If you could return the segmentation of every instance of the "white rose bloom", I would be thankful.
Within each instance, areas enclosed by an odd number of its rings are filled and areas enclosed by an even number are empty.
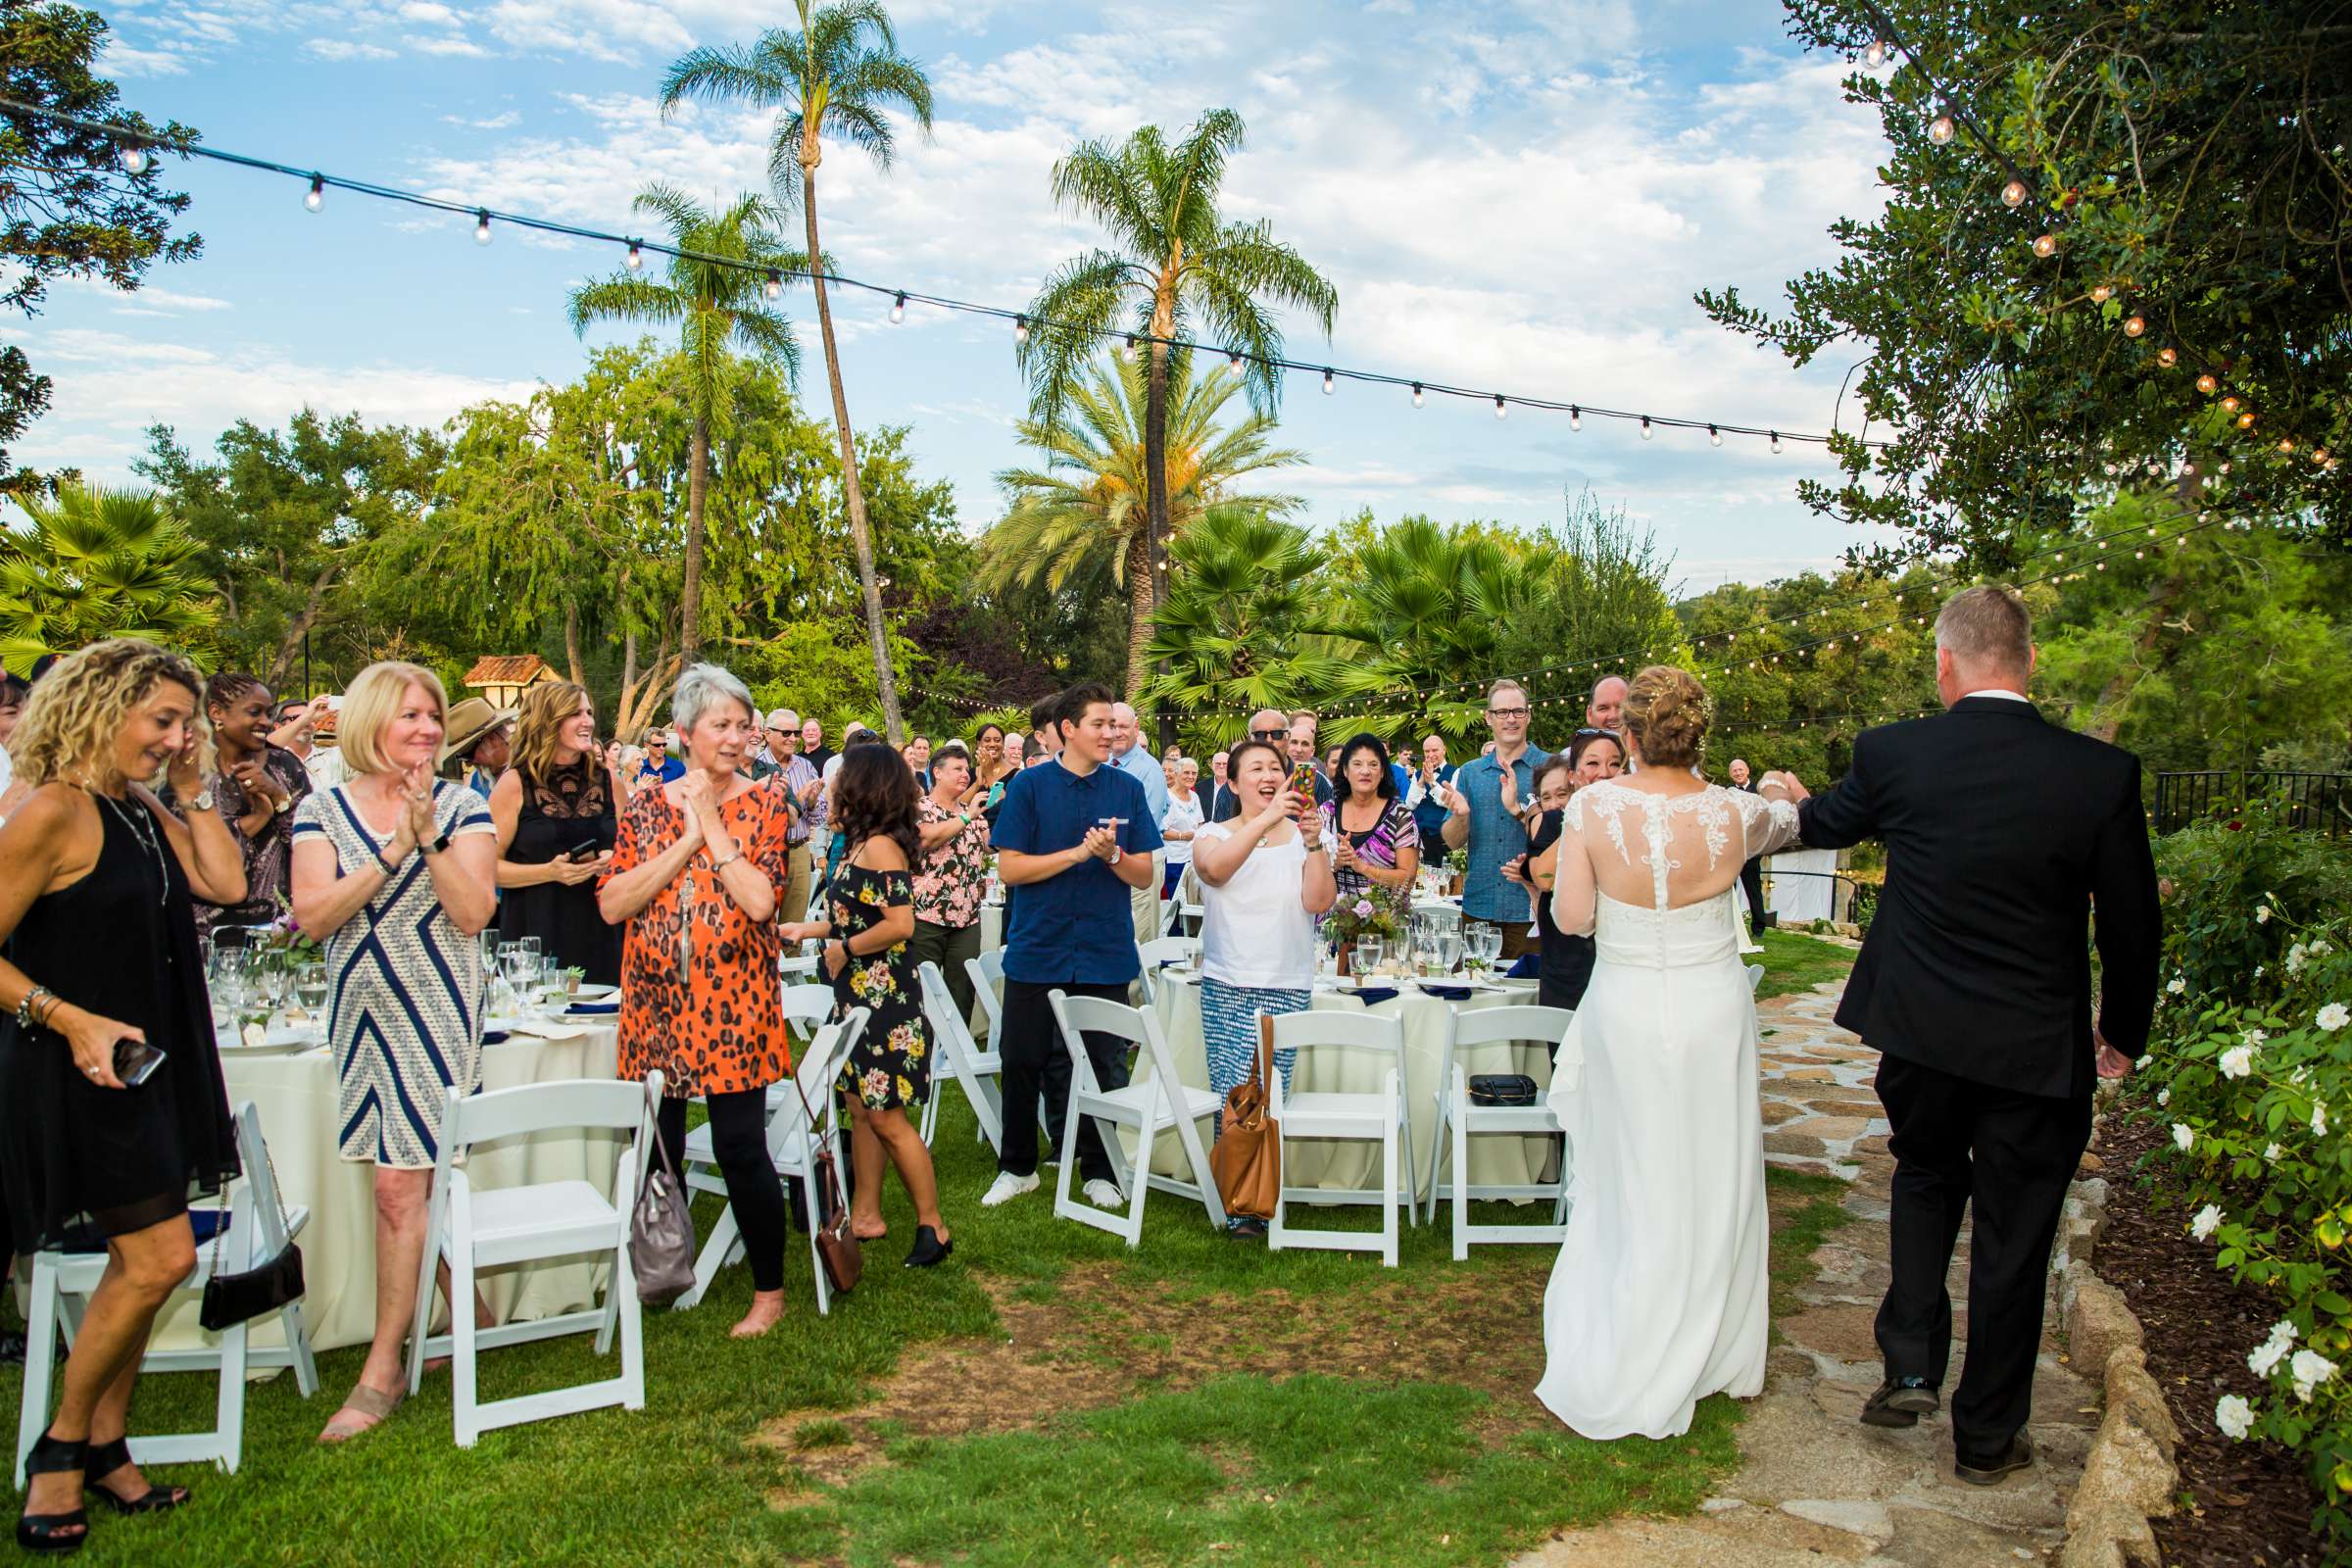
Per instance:
[[[2175,1123],[2172,1128],[2172,1137],[2178,1149],[2184,1153],[2193,1148],[2195,1134],[2186,1124]]]
[[[2224,1052],[2219,1059],[2219,1067],[2224,1077],[2231,1079],[2243,1079],[2251,1074],[2254,1052],[2251,1047],[2242,1045]]]
[[[2308,951],[2310,956],[2316,957],[2328,953],[2332,951],[2331,945],[2325,939],[2315,939],[2309,944]]]
[[[2168,984],[2166,989],[2169,994],[2178,996],[2183,994],[2186,989],[2186,984],[2183,976],[2176,975]]]
[[[2328,1130],[2327,1114],[2324,1103],[2314,1103],[2310,1124],[2314,1137],[2325,1137]]]
[[[2341,1003],[2329,1003],[2319,1010],[2315,1021],[2322,1031],[2330,1033],[2342,1030],[2352,1019],[2352,1009]]]
[[[2315,1388],[2328,1381],[2336,1370],[2335,1364],[2316,1351],[2305,1349],[2295,1352],[2288,1366],[2298,1399],[2308,1402]]]
[[[2292,1323],[2282,1321],[2273,1327],[2268,1339],[2248,1356],[2248,1368],[2258,1375],[2267,1378],[2287,1354],[2296,1336]]]
[[[2262,1155],[2266,1162],[2278,1162],[2282,1156],[2282,1149],[2278,1143],[2274,1142],[2266,1146]]]
[[[2169,1105],[2170,1096],[2169,1086],[2160,1090],[2157,1099],[2157,1102],[2160,1107]]]
[[[2244,1030],[2241,1036],[2242,1042],[2251,1047],[2258,1047],[2267,1042],[2267,1031],[2259,1028]]]
[[[2255,917],[2258,924],[2266,924],[2271,917],[2272,911],[2268,906],[2258,906],[2255,911]]]
[[[2214,1418],[2216,1427],[2227,1437],[2234,1441],[2243,1440],[2251,1429],[2254,1409],[2247,1400],[2237,1395],[2225,1395],[2217,1401]]]
[[[2304,944],[2296,943],[2290,947],[2284,961],[2284,967],[2289,975],[2298,974],[2306,963],[2308,951]]]
[[[2189,1227],[2190,1234],[2198,1241],[2208,1241],[2218,1229],[2223,1217],[2217,1205],[2207,1203],[2193,1218]]]

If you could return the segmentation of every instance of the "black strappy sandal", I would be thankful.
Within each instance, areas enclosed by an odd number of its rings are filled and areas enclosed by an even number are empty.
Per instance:
[[[79,1550],[88,1537],[87,1511],[77,1508],[70,1513],[21,1516],[15,1533],[19,1547],[35,1553],[62,1554]],[[60,1441],[44,1433],[25,1459],[26,1477],[83,1469],[87,1443]]]
[[[91,1445],[86,1448],[84,1491],[95,1493],[122,1514],[130,1515],[169,1510],[188,1501],[191,1495],[187,1488],[151,1486],[139,1497],[127,1499],[100,1484],[103,1479],[130,1466],[133,1462],[126,1436],[103,1445]]]

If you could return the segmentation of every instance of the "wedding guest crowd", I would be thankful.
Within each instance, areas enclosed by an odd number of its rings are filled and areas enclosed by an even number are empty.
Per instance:
[[[479,1089],[483,971],[478,934],[494,915],[495,831],[486,804],[470,788],[433,776],[444,734],[445,694],[437,675],[414,663],[385,662],[368,666],[350,685],[338,713],[338,747],[350,773],[348,781],[313,794],[297,808],[293,830],[293,912],[303,931],[324,944],[331,984],[326,1034],[338,1066],[340,1152],[344,1160],[373,1165],[376,1205],[376,1328],[358,1381],[319,1441],[343,1443],[383,1423],[407,1393],[402,1348],[414,1319],[432,1305],[416,1298],[430,1187],[447,1097]]]

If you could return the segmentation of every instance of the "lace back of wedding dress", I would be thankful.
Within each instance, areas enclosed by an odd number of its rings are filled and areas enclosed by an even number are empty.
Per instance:
[[[1797,815],[1791,805],[1714,785],[1689,795],[1663,796],[1607,780],[1585,786],[1571,801],[1572,822],[1587,844],[1598,897],[1594,937],[1617,961],[1664,968],[1715,958],[1724,932],[1736,949],[1738,934],[1724,912],[1744,859],[1780,849],[1797,838]]]

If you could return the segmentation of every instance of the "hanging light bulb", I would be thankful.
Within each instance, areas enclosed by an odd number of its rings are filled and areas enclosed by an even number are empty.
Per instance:
[[[2251,428],[2255,422],[2255,416],[2249,411],[2240,414],[2236,421],[2239,428],[2244,429]]]
[[[2029,191],[2022,181],[2012,179],[2005,184],[2001,193],[2001,198],[2005,206],[2014,209],[2022,206],[2028,197]]]
[[[1029,336],[1029,325],[1025,316],[1016,316],[1014,327],[1014,334],[1016,345],[1026,344]]]
[[[2032,243],[2032,250],[2035,257],[2046,260],[2053,255],[2059,246],[2054,235],[2046,232],[2037,236]]]
[[[1494,416],[1499,420],[1505,418],[1507,415],[1506,401],[1503,395],[1497,393],[1494,398]]]
[[[904,320],[906,302],[906,296],[903,291],[894,295],[894,301],[890,314],[890,319],[893,324],[900,324]]]
[[[2179,356],[2177,350],[2168,346],[2159,349],[2157,356],[2158,363],[2163,367],[2169,368],[2175,367],[2178,363]]]
[[[2196,388],[2202,393],[2209,395],[2218,389],[2218,381],[2211,373],[2200,373],[2195,382]]]
[[[2225,412],[2235,413],[2240,406],[2240,401],[2234,394],[2224,397],[2220,405]]]
[[[2093,303],[2104,305],[2113,295],[2113,288],[2103,282],[2091,288],[2090,297]]]
[[[632,240],[629,245],[623,262],[627,269],[633,271],[641,270],[644,263],[640,243]]]
[[[1888,57],[1889,47],[1884,38],[1874,38],[1864,51],[1863,56],[1866,65],[1874,70],[1883,67]]]
[[[783,282],[779,271],[771,269],[767,273],[763,288],[764,295],[771,300],[778,298],[782,292]]]
[[[2147,327],[2143,317],[2134,314],[2128,317],[2123,323],[2123,330],[2128,337],[2136,338],[2142,335]]]
[[[1322,391],[1327,397],[1335,392],[1335,379],[1333,370],[1327,367],[1322,373]]]
[[[303,204],[308,211],[316,213],[321,210],[323,203],[323,176],[315,172],[311,179],[309,189],[303,199]]]
[[[1231,374],[1238,376],[1244,372],[1244,358],[1238,351],[1229,352],[1228,369]]]
[[[1781,454],[1783,450],[1782,439],[1776,429],[1770,434],[1770,452],[1775,455]]]
[[[2315,448],[2311,455],[2313,462],[2317,465],[2324,466],[2329,462],[2329,454],[2327,448]]]
[[[1128,334],[1120,351],[1122,362],[1133,365],[1137,354],[1137,337],[1133,334]]]
[[[477,222],[473,231],[473,238],[478,245],[488,245],[491,241],[491,228],[489,217],[485,209],[477,212]]]
[[[1928,134],[1931,140],[1937,145],[1945,145],[1952,141],[1956,132],[1955,122],[1949,114],[1938,114],[1928,124]]]
[[[2291,438],[2282,438],[2278,444],[2278,451],[2283,455],[2291,455],[2295,449],[2294,443]]]
[[[1641,438],[1646,441],[1653,439],[1654,434],[1649,416],[1645,415],[1641,417]]]
[[[122,168],[134,176],[143,173],[149,166],[149,156],[144,148],[134,143],[124,145],[118,156]]]
[[[1717,447],[1722,445],[1722,437],[1718,428],[1714,424],[1709,424],[1708,429],[1710,444]]]
[[[1411,384],[1411,398],[1413,407],[1418,409],[1424,406],[1425,399],[1422,384],[1416,381]]]
[[[1571,426],[1572,432],[1581,432],[1582,425],[1581,416],[1581,407],[1571,404]]]

